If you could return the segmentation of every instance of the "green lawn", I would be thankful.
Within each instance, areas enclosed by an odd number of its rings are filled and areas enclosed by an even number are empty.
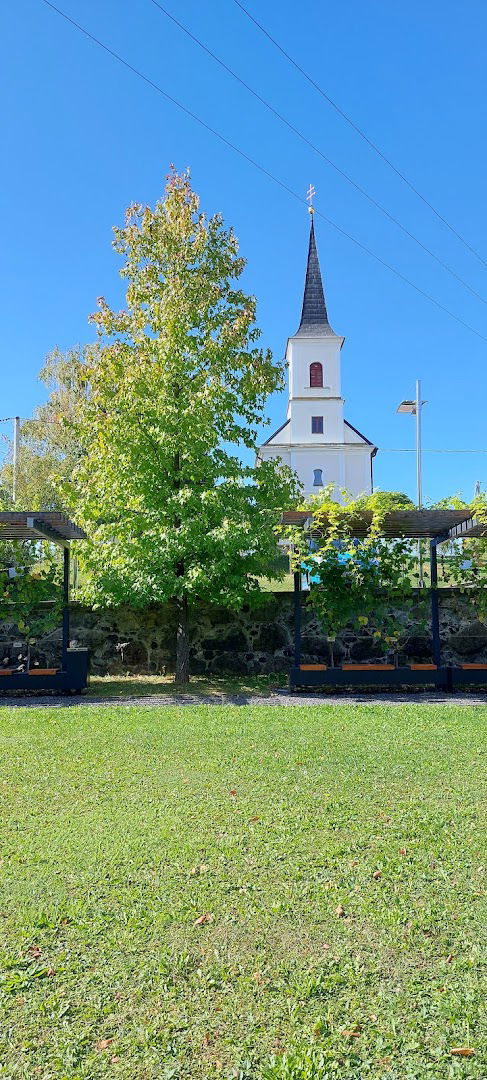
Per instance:
[[[238,1077],[242,1080],[360,1080],[371,1077],[393,1080],[487,1077],[485,1006],[485,866],[486,709],[445,706],[342,706],[336,707],[55,708],[1,708],[0,1078],[166,1080]],[[451,1055],[457,1047],[475,1050],[471,1057]]]
[[[241,676],[191,676],[190,683],[183,687],[177,687],[174,682],[174,674],[166,675],[121,675],[91,676],[87,694],[88,698],[116,699],[120,698],[158,696],[170,697],[182,695],[209,696],[218,700],[224,695],[263,695],[280,687],[288,687],[288,677],[285,673],[272,674]]]

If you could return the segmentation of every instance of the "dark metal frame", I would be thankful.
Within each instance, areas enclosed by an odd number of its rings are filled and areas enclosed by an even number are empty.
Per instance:
[[[338,667],[329,667],[323,670],[303,670],[294,666],[290,673],[290,689],[313,687],[346,687],[355,688],[365,686],[390,687],[431,685],[449,692],[453,688],[452,670],[449,666],[420,670],[408,667],[385,668],[381,671],[379,666],[371,666],[369,671],[365,667],[360,670],[349,670]],[[487,684],[487,668],[483,680]]]
[[[294,665],[290,672],[289,681],[291,690],[308,687],[346,687],[373,686],[390,687],[431,685],[450,693],[457,686],[478,685],[487,687],[487,667],[464,668],[449,664],[442,665],[439,605],[437,547],[447,541],[471,535],[487,535],[487,528],[473,517],[454,524],[430,539],[430,592],[433,662],[436,667],[420,669],[412,667],[381,668],[371,665],[369,669],[353,670],[331,667],[303,670],[301,666],[301,626],[302,622],[301,587],[301,572],[294,572]],[[430,512],[421,510],[422,518]]]
[[[9,693],[27,689],[31,691],[50,690],[68,693],[81,693],[87,687],[89,668],[89,650],[84,648],[70,648],[70,596],[69,592],[70,572],[70,540],[85,538],[85,533],[61,513],[34,513],[1,512],[0,517],[0,539],[21,539],[44,540],[63,548],[63,590],[61,670],[52,675],[32,675],[27,672],[16,672],[0,677],[0,693]]]

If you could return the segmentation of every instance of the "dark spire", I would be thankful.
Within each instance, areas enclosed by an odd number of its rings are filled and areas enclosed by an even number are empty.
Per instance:
[[[298,330],[296,335],[323,336],[335,335],[329,324],[315,239],[313,214],[311,216],[311,222],[308,257],[301,320]]]

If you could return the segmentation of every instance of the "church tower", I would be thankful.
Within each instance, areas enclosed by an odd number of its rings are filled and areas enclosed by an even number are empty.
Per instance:
[[[336,334],[329,323],[315,238],[312,207],[307,267],[300,325],[295,334],[288,339],[286,354],[289,378],[289,396],[286,422],[259,448],[258,459],[280,458],[297,473],[306,495],[319,494],[321,488],[329,484],[334,484],[334,497],[341,502],[341,491],[345,490],[352,496],[371,493],[373,488],[372,466],[377,447],[343,418],[344,400],[341,393],[341,351],[345,338]]]

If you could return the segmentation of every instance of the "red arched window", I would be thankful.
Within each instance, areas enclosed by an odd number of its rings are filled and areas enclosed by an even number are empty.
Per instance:
[[[310,364],[310,387],[323,387],[323,371],[322,364],[318,362],[314,362]]]

